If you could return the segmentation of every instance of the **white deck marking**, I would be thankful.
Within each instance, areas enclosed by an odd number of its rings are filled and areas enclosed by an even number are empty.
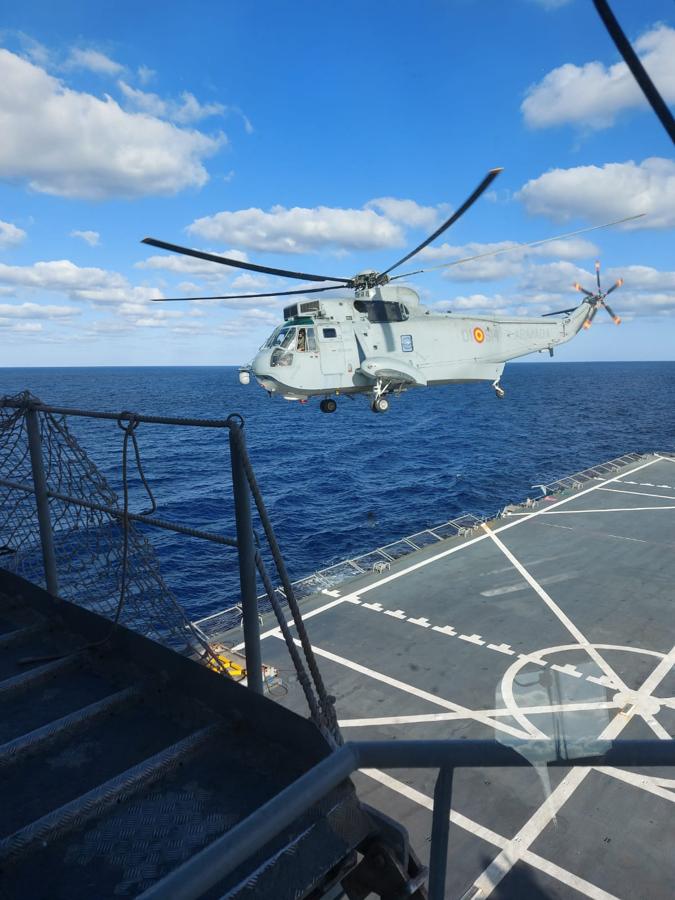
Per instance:
[[[554,601],[544,589],[488,526],[483,523],[482,527],[489,536],[533,589],[544,601],[551,611],[583,647],[599,668],[603,672],[623,688],[628,690],[622,681],[600,654],[579,629]]]
[[[675,509],[674,505],[658,505],[660,506],[640,507],[617,508],[595,509],[565,510],[553,510],[542,513],[542,515],[561,515],[565,514],[570,515],[578,515],[588,513],[598,513],[619,512],[626,513],[642,511],[670,510]]]
[[[574,665],[570,664],[561,665],[557,664],[552,664],[550,667],[560,673],[565,674],[577,678],[581,678],[582,673],[578,671]]]
[[[474,884],[481,887],[483,897],[487,897],[500,882],[520,858],[526,859],[523,851],[527,849],[548,825],[557,812],[583,781],[592,769],[585,767],[577,767],[570,771],[507,846],[486,869]],[[666,656],[653,651],[644,651],[649,654],[663,657],[642,685],[638,693],[650,696],[667,675],[675,662],[675,645]],[[628,724],[631,717],[619,713],[609,723],[599,736],[598,740],[615,740]]]
[[[523,861],[594,900],[619,900],[616,896],[608,893],[595,885],[527,849],[522,855]],[[361,773],[428,810],[433,811],[433,800],[429,796],[377,769],[363,769]],[[450,815],[451,823],[487,842],[502,849],[508,845],[508,840],[502,836],[452,809]],[[474,895],[478,898],[482,895]]]
[[[450,712],[448,713],[436,713],[349,719],[341,719],[338,724],[342,727],[364,727],[382,725],[390,725],[428,723],[460,720],[466,717],[463,713]],[[616,700],[608,701],[569,703],[523,707],[519,707],[519,711],[525,715],[545,714],[559,712],[569,712],[592,711],[600,709],[616,709],[621,706]],[[513,717],[513,710],[505,707],[488,710],[475,711],[493,717]]]
[[[461,544],[438,553],[371,583],[355,592],[360,596],[381,586],[446,557],[486,539],[487,535],[481,534]],[[578,498],[601,488],[605,485],[617,481],[624,476],[618,475],[603,481],[588,488],[575,492],[569,496],[506,524],[494,529],[492,533],[496,534],[519,525],[530,520],[544,512],[568,503]],[[628,474],[632,474],[650,466],[659,461],[658,457],[654,458],[631,470]]]
[[[410,617],[406,620],[412,624],[417,625],[421,627],[428,628],[430,627],[430,623],[428,619],[424,617],[415,618]]]
[[[431,556],[401,570],[378,580],[358,590],[308,612],[303,612],[303,621],[322,613],[344,602],[352,602],[363,594],[371,591],[382,585],[406,575],[486,539],[487,535],[481,534],[463,543]],[[618,475],[580,491],[577,491],[569,496],[499,527],[494,529],[494,534],[521,524],[598,489],[608,484],[619,481],[622,476]],[[669,457],[656,457],[636,467],[625,474],[633,474]],[[278,637],[280,633],[277,626],[264,632],[260,636],[261,640],[270,637]],[[246,645],[242,642],[231,648],[236,651],[241,650]],[[293,620],[287,620],[288,627],[293,627]]]
[[[638,496],[644,496],[654,498],[658,498],[670,500],[675,500],[675,496],[669,496],[645,492],[641,492],[629,490],[625,490],[614,488],[601,487],[600,489],[606,492],[628,494]]]
[[[333,600],[313,610],[302,614],[303,622],[327,610],[346,602],[351,602],[354,595],[350,594]],[[273,636],[277,637],[281,636],[280,628],[276,626],[260,634],[260,640]],[[232,648],[234,651],[238,651],[245,647],[245,643],[241,642]],[[289,619],[286,624],[290,627],[294,627],[293,619]]]
[[[671,790],[659,785],[656,779],[640,774],[613,767],[595,767],[598,772],[612,777],[625,783],[653,794],[668,801],[675,803],[675,795]]]
[[[462,714],[466,717],[495,729],[500,730],[521,738],[528,738],[532,736],[526,731],[515,728],[471,709],[401,681],[313,645],[312,649],[315,654],[364,675],[439,706]],[[293,639],[297,646],[301,646],[299,639]],[[284,636],[276,635],[282,640]]]
[[[482,640],[480,635],[476,634],[468,635],[463,634],[459,634],[458,637],[459,639],[478,646],[484,646],[486,642]]]
[[[400,620],[404,620],[405,621],[407,617],[405,611],[400,609],[395,610],[384,610],[384,614]]]
[[[507,655],[514,655],[516,652],[511,649],[510,645],[504,643],[497,645],[489,643],[488,648],[494,651]]]
[[[448,625],[444,626],[433,626],[431,630],[450,636],[456,636],[457,633],[455,629]]]

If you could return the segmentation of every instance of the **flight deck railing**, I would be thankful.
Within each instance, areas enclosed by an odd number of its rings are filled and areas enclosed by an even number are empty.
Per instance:
[[[144,562],[147,569],[134,615],[139,622],[150,621],[145,610],[151,606],[154,619],[152,630],[144,632],[158,639],[157,619],[170,614],[172,624],[163,630],[202,653],[211,667],[224,673],[229,671],[228,664],[199,629],[194,627],[162,579],[151,546],[132,526],[137,524],[193,537],[237,551],[241,614],[244,636],[247,687],[260,694],[264,690],[258,605],[258,576],[274,611],[314,721],[335,746],[341,742],[332,700],[325,689],[286,568],[246,447],[243,418],[235,413],[224,419],[147,415],[128,411],[112,412],[46,405],[28,392],[0,399],[0,563],[9,568],[29,558],[31,580],[42,581],[53,596],[71,598],[77,581],[96,581],[104,568],[108,577],[115,571],[116,594],[110,589],[107,613],[116,625],[132,591],[128,588]],[[236,536],[220,534],[165,519],[156,514],[157,505],[142,464],[136,432],[141,424],[222,430],[228,433]],[[122,503],[66,426],[67,417],[114,422],[122,430]],[[151,505],[149,511],[131,512],[129,486],[133,462],[140,487],[144,488]],[[101,551],[89,552],[87,540],[94,541],[115,522],[120,528]],[[271,557],[276,574],[283,587],[283,608],[267,572],[263,550]],[[60,585],[59,552],[65,545],[70,555],[69,583]],[[152,585],[154,607],[142,587]],[[254,531],[253,508],[263,535]],[[33,508],[25,500],[31,494],[36,500]],[[102,607],[100,597],[87,600]],[[296,635],[300,640],[300,650],[294,643]],[[41,570],[36,558],[41,551]]]
[[[428,880],[428,900],[440,900],[444,897],[448,859],[453,777],[456,769],[523,767],[537,765],[558,768],[607,766],[624,767],[658,767],[675,765],[675,740],[634,741],[598,741],[575,744],[565,743],[566,756],[560,755],[561,746],[554,742],[539,740],[515,742],[508,747],[496,741],[459,740],[415,741],[389,741],[348,742],[227,833],[215,841],[141,895],[138,900],[196,900],[232,873],[347,778],[360,769],[422,768],[439,770],[434,789]]]

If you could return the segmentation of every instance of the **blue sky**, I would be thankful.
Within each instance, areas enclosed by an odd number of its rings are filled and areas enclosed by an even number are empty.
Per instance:
[[[626,285],[613,296],[625,323],[619,328],[600,315],[591,330],[560,350],[559,359],[675,359],[675,165],[670,141],[633,83],[588,0],[420,0],[413,2],[279,2],[275,0],[149,4],[62,2],[27,2],[5,9],[0,48],[0,365],[231,364],[246,362],[278,321],[282,299],[153,304],[151,297],[297,288],[299,283],[259,277],[160,253],[138,243],[147,235],[266,264],[349,277],[363,268],[383,269],[433,230],[494,165],[505,167],[490,193],[416,262],[431,265],[514,242],[535,240],[644,212],[637,224],[579,236],[527,254],[518,251],[411,279],[425,303],[471,314],[490,311],[538,314],[575,303],[574,280],[590,284],[594,258],[600,256],[608,283],[622,275]],[[675,4],[670,0],[614,0],[614,10],[669,104],[675,102]]]

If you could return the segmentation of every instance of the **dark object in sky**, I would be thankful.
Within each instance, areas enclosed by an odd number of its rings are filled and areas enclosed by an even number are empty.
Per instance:
[[[593,0],[595,7],[611,37],[643,92],[674,144],[675,142],[675,119],[659,92],[647,73],[621,28],[606,0]]]

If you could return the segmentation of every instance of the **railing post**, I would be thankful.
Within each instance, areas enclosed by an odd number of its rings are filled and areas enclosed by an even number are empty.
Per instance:
[[[449,767],[442,767],[439,772],[435,786],[429,870],[429,900],[443,900],[445,894],[450,808],[451,808],[453,768]]]
[[[240,443],[244,441],[243,426],[232,422],[229,434],[238,552],[247,678],[248,687],[258,693],[263,694],[261,649],[257,599],[257,574],[255,556],[255,548],[250,499],[250,490],[240,450]]]
[[[56,561],[50,515],[46,480],[43,463],[39,416],[36,409],[27,406],[25,413],[26,424],[37,512],[46,585],[48,592],[54,596],[58,596],[58,583]]]

